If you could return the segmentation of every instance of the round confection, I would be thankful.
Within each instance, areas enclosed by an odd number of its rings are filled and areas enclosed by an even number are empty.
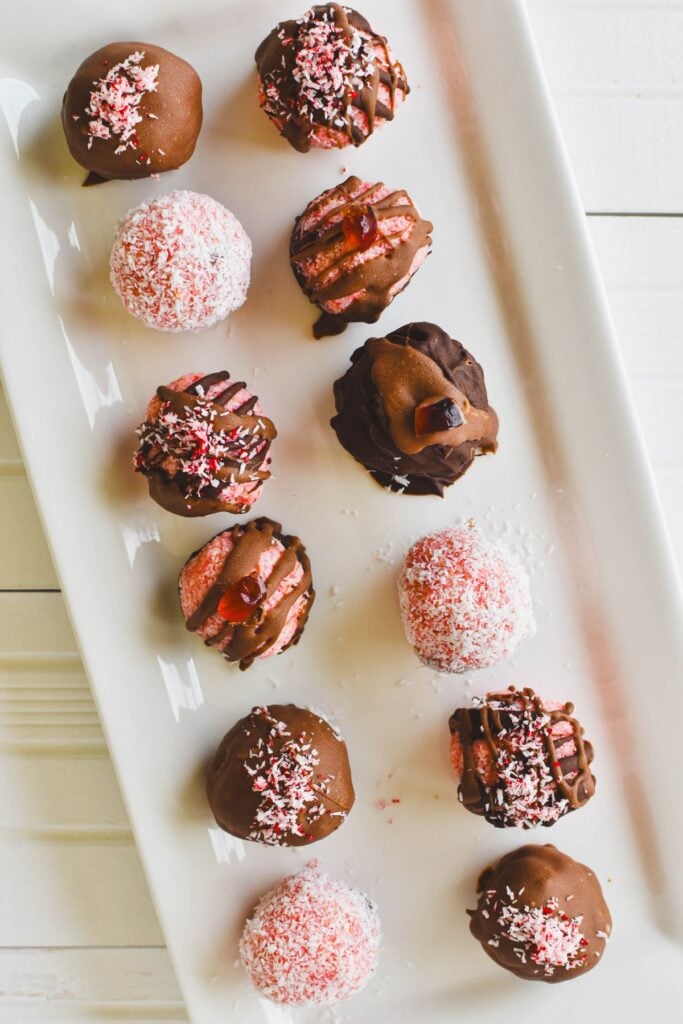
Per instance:
[[[300,538],[283,534],[280,524],[262,516],[243,525],[236,525],[220,533],[191,556],[181,571],[179,579],[179,599],[188,630],[197,632],[207,646],[214,647],[230,662],[238,662],[242,670],[248,668],[256,658],[266,658],[282,652],[297,643],[304,629],[315,596],[309,559]]]
[[[393,117],[409,90],[403,69],[393,55],[385,38],[374,32],[367,20],[356,11],[336,3],[313,6],[299,19],[280,22],[260,45],[255,56],[258,72],[259,102],[267,115],[290,144],[301,153],[316,147],[329,149],[361,144],[378,128]]]
[[[255,708],[231,728],[220,744],[209,768],[207,783],[208,800],[218,825],[234,836],[268,845],[301,846],[323,839],[342,825],[353,805],[355,799],[346,744],[327,721],[309,710],[290,704]]]
[[[476,456],[497,451],[498,416],[489,405],[482,367],[460,343],[450,338],[440,327],[430,323],[411,323],[382,338],[372,338],[353,353],[349,370],[333,384],[337,414],[330,422],[344,448],[365,467],[379,484],[398,493],[443,495],[445,489],[465,473]]]
[[[147,177],[180,167],[192,156],[202,122],[202,87],[200,79],[193,67],[183,59],[158,46],[140,42],[115,42],[102,47],[83,61],[69,84],[63,100],[62,121],[67,143],[74,159],[90,172],[84,184],[93,184],[110,179],[134,179]]]
[[[151,328],[168,332],[197,331],[211,326],[222,320],[244,303],[249,285],[252,248],[250,240],[241,224],[231,212],[209,196],[187,191],[176,191],[131,210],[118,227],[110,260],[110,280],[128,312]]]
[[[380,923],[376,905],[361,891],[319,872],[315,861],[304,872],[287,877],[275,888],[264,896],[245,925],[240,944],[240,959],[257,989],[273,1002],[293,1006],[327,1005],[348,998],[363,988],[376,971],[381,937]]]
[[[542,846],[526,845],[503,857],[496,865],[485,870],[478,880],[478,906],[471,912],[470,929],[488,955],[498,964],[523,979],[555,983],[575,978],[592,969],[600,960],[611,932],[612,922],[599,882],[591,870],[558,850],[552,844]]]
[[[188,374],[159,389],[148,405],[145,422],[136,430],[141,442],[134,458],[134,469],[147,477],[151,497],[169,512],[188,517],[202,516],[221,511],[239,514],[248,511],[260,496],[264,482],[270,475],[270,445],[277,432],[272,422],[264,416],[257,398],[247,390],[245,382],[232,380],[229,373],[223,371],[203,376],[197,373]]]
[[[323,313],[313,328],[316,337],[341,333],[350,322],[375,322],[397,294],[404,289],[430,252],[432,224],[424,219],[406,191],[393,191],[381,183],[371,184],[353,176],[339,185],[328,190],[312,201],[296,221],[290,244],[290,261],[296,278],[305,294]]]
[[[519,560],[501,544],[487,540],[472,523],[436,531],[418,540],[410,549],[404,561],[398,583],[400,609],[407,638],[422,662],[440,672],[463,672],[492,666],[510,657],[520,644],[535,633],[535,623],[528,575]]]
[[[584,740],[584,730],[573,715],[574,705],[544,700],[528,688],[521,690],[511,687],[506,691],[489,693],[483,698],[475,698],[470,707],[456,709],[449,721],[451,740],[451,763],[459,779],[458,796],[464,807],[499,828],[512,827],[527,829],[540,825],[551,826],[562,816],[584,805],[595,793],[595,779],[590,770],[593,754],[592,744]]]

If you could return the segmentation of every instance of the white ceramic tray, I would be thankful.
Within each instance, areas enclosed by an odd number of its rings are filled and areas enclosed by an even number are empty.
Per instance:
[[[414,88],[397,120],[356,152],[298,155],[279,139],[255,103],[252,54],[277,19],[301,13],[294,2],[124,0],[111,7],[66,0],[50,32],[36,31],[47,15],[44,2],[26,0],[3,27],[1,93],[2,369],[23,449],[171,955],[194,1023],[331,1020],[362,1022],[548,1020],[560,1024],[619,1012],[623,1020],[670,1019],[680,995],[683,886],[677,750],[683,713],[683,617],[680,594],[604,298],[521,4],[515,0],[364,0],[362,10],[392,41]],[[385,494],[342,449],[327,423],[333,411],[331,384],[372,329],[358,324],[340,338],[312,342],[313,309],[301,295],[288,267],[287,242],[293,218],[311,198],[348,171],[409,189],[435,224],[433,256],[380,321],[385,332],[413,319],[434,319],[470,347],[483,364],[502,426],[500,454],[479,461],[443,500]],[[257,507],[306,539],[320,596],[300,646],[241,675],[186,632],[176,607],[175,578],[188,552],[233,520],[225,515],[197,522],[174,519],[153,504],[129,466],[132,433],[155,386],[188,371],[227,368],[251,382],[276,422],[275,473]],[[351,818],[336,835],[304,852],[246,846],[215,829],[203,796],[203,765],[225,730],[254,704],[278,700],[313,704],[338,721],[349,743],[358,796]],[[447,760],[447,715],[470,694],[511,682],[531,684],[552,698],[573,699],[596,749],[597,796],[585,809],[532,836],[497,830],[459,808]],[[393,588],[398,562],[409,541],[430,529],[470,515],[525,553],[533,570],[540,631],[511,664],[466,678],[436,677],[418,665],[403,637]],[[200,71],[206,87],[205,126],[191,164],[161,180],[80,188],[83,173],[68,157],[57,119],[63,87],[82,57],[110,38],[154,40],[186,56]],[[139,201],[181,186],[209,192],[236,212],[255,241],[254,281],[246,306],[224,324],[198,336],[166,336],[144,329],[125,314],[108,283],[106,266],[114,222]],[[332,1011],[291,1014],[258,1000],[235,962],[237,936],[246,912],[265,888],[312,857],[371,892],[380,905],[386,937],[379,974],[362,995]],[[477,873],[486,863],[528,839],[553,842],[596,870],[614,915],[614,937],[599,968],[565,988],[522,983],[496,967],[469,936],[465,908],[472,904]]]

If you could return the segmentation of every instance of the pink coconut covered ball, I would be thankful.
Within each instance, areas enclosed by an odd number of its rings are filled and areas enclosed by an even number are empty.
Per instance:
[[[274,1002],[291,1006],[327,1005],[348,998],[363,988],[376,971],[381,940],[381,929],[376,905],[361,891],[319,872],[315,861],[301,873],[287,877],[275,888],[264,896],[245,925],[240,944],[241,961],[257,989]]]
[[[277,432],[273,423],[265,416],[256,396],[252,395],[243,381],[233,381],[226,370],[206,375],[191,372],[158,389],[147,407],[146,419],[137,430],[140,441],[133,463],[135,470],[147,477],[151,497],[170,512],[188,517],[201,516],[221,511],[239,514],[248,511],[259,498],[265,481],[270,477],[270,445]]]
[[[405,190],[393,190],[381,182],[370,183],[352,175],[340,184],[324,192],[310,203],[296,221],[290,244],[290,260],[295,277],[310,300],[324,313],[314,331],[317,337],[341,332],[349,322],[375,322],[390,303],[407,285],[430,253],[432,224],[423,218],[417,206]]]
[[[535,623],[528,575],[520,561],[501,544],[487,540],[477,528],[470,524],[437,531],[422,538],[413,545],[406,556],[398,583],[400,609],[407,638],[422,662],[441,672],[462,672],[492,666],[510,657],[521,643],[535,634]]]
[[[190,191],[176,191],[131,210],[118,227],[110,259],[110,275],[112,283],[128,312],[150,327],[167,332],[196,331],[212,326],[226,317],[244,303],[250,281],[251,242],[240,222],[231,212],[211,197]]]
[[[197,632],[207,645],[216,648],[229,661],[239,662],[241,668],[248,668],[256,658],[267,658],[281,653],[298,641],[304,629],[314,598],[310,562],[300,538],[283,534],[280,525],[264,516],[241,526],[235,526],[217,535],[192,556],[182,568],[179,579],[179,595],[181,607],[188,629]]]
[[[410,90],[403,69],[394,56],[385,38],[375,33],[365,18],[356,11],[338,4],[323,4],[311,8],[300,18],[279,23],[260,45],[255,56],[258,72],[258,93],[260,105],[280,132],[295,149],[305,153],[312,148],[342,148],[350,145],[359,146],[377,129],[392,119]]]

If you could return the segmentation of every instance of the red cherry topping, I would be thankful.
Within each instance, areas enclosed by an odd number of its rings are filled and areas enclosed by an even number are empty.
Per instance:
[[[266,593],[266,587],[264,581],[257,575],[253,574],[241,579],[226,590],[222,596],[217,609],[219,615],[228,622],[236,625],[246,622],[253,614]]]
[[[429,399],[417,406],[415,410],[414,421],[415,434],[419,436],[425,434],[448,430],[462,425],[465,421],[462,411],[456,403],[450,398],[436,399]]]
[[[379,227],[377,218],[372,207],[364,204],[355,204],[344,214],[341,224],[345,239],[356,248],[364,250],[370,247],[375,241],[379,234]]]

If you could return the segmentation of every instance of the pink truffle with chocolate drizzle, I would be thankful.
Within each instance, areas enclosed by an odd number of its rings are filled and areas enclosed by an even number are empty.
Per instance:
[[[451,736],[451,763],[460,781],[458,791],[460,801],[467,810],[482,816],[496,827],[532,828],[538,825],[551,826],[564,815],[584,805],[595,793],[595,779],[590,770],[593,754],[592,744],[584,740],[582,727],[573,716],[573,704],[544,700],[527,688],[521,690],[511,687],[506,691],[488,693],[485,698],[475,698],[470,707],[456,709],[449,721]]]
[[[405,559],[398,583],[400,609],[407,638],[422,662],[440,672],[462,672],[492,666],[510,657],[520,644],[535,633],[535,623],[528,575],[519,560],[505,546],[487,540],[473,524],[437,530],[418,540],[410,549]]]
[[[316,861],[300,873],[287,877],[261,899],[245,925],[239,947],[241,962],[259,992],[276,1003],[291,1006],[327,1005],[349,998],[364,987],[376,971],[381,941],[381,928],[376,904],[362,892],[319,871]]]
[[[179,579],[179,599],[188,630],[197,632],[207,646],[214,647],[230,662],[239,662],[241,670],[248,668],[256,658],[267,658],[280,653],[297,643],[303,631],[315,596],[309,559],[303,544],[298,537],[283,534],[279,523],[263,517],[223,531],[192,555],[181,571]]]
[[[235,215],[209,196],[189,191],[176,191],[131,210],[118,227],[110,259],[110,276],[112,284],[128,312],[151,328],[166,332],[197,331],[215,325],[244,303],[249,285],[252,250],[251,241]]]
[[[221,511],[241,514],[249,510],[260,496],[264,482],[270,475],[270,446],[277,433],[272,422],[266,418],[256,396],[251,395],[243,381],[233,381],[226,371],[203,376],[197,373],[188,374],[158,389],[148,406],[145,422],[138,428],[139,448],[134,457],[134,469],[147,477],[151,497],[170,512],[187,517],[202,516]]]
[[[356,11],[336,3],[313,6],[300,18],[279,23],[257,49],[255,57],[259,74],[259,103],[279,131],[295,149],[305,152],[313,148],[342,148],[348,145],[360,146],[378,127],[391,120],[409,91],[403,68],[393,55],[385,38],[374,32],[367,20]]]
[[[328,190],[312,201],[296,221],[290,244],[290,260],[295,277],[310,300],[323,312],[313,329],[316,337],[341,333],[350,322],[375,322],[397,294],[404,289],[430,252],[432,224],[423,218],[407,192],[388,188],[382,183],[371,184],[353,176],[337,186]]]

